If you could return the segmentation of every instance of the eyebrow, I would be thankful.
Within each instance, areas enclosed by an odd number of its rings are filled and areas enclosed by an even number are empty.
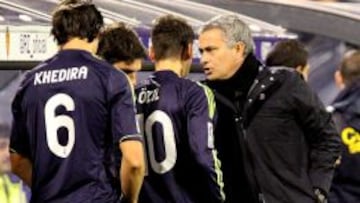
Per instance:
[[[209,52],[213,50],[219,49],[217,48],[219,47],[212,46],[208,46],[204,48],[199,48],[199,52],[202,54],[204,51]]]

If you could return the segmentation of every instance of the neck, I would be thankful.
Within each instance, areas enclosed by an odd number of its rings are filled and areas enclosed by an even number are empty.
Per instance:
[[[92,43],[87,42],[87,39],[73,38],[68,41],[68,42],[61,46],[61,50],[66,50],[73,49],[87,51],[91,53],[95,53],[94,44]]]
[[[130,81],[133,86],[136,86],[137,80],[137,76],[135,72],[133,72],[126,75],[129,77]]]
[[[155,62],[155,71],[159,71],[168,70],[172,71],[178,75],[179,77],[183,77],[184,76],[183,71],[184,66],[182,62],[180,60],[172,59],[164,59],[166,60],[162,60]]]

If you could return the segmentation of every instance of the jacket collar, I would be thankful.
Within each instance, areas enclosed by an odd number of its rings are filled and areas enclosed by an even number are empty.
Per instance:
[[[244,62],[239,68],[237,72],[230,78],[226,80],[207,81],[207,84],[215,90],[227,94],[225,93],[230,93],[235,91],[236,90],[241,91],[247,93],[249,90],[253,82],[257,76],[259,71],[259,66],[263,65],[257,60],[255,56],[251,53],[245,58]]]

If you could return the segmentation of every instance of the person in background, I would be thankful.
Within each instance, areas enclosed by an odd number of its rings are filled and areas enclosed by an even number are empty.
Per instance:
[[[297,72],[288,68],[274,67],[265,67],[257,60],[253,53],[253,41],[249,27],[235,15],[221,15],[204,24],[199,33],[199,47],[201,55],[201,61],[207,81],[205,81],[214,92],[218,111],[218,122],[215,128],[215,147],[218,149],[224,176],[225,194],[229,203],[242,202],[251,203],[255,202],[270,203],[294,203],[325,202],[333,175],[335,163],[340,154],[340,141],[330,114],[325,109],[319,99]]]
[[[192,46],[195,35],[191,26],[183,19],[170,15],[166,15],[157,18],[151,32],[152,45],[149,51],[150,58],[155,64],[155,72],[147,79],[139,84],[136,90],[138,114],[146,142],[147,156],[147,176],[145,177],[139,200],[140,203],[210,203],[223,202],[224,198],[221,165],[217,158],[217,152],[214,147],[213,138],[213,125],[216,110],[213,93],[205,86],[183,78],[189,74],[192,60]]]
[[[17,177],[11,173],[11,167],[10,158],[9,147],[10,127],[6,124],[0,123],[0,203],[24,203],[28,202],[28,197],[30,194],[29,188],[25,186],[21,180]]]
[[[137,74],[136,72],[141,70],[142,62],[147,56],[146,50],[139,37],[135,31],[130,27],[123,23],[119,22],[114,24],[110,26],[101,33],[99,39],[99,46],[97,52],[98,55],[105,60],[110,63],[116,68],[125,72],[129,77],[133,85],[135,86],[137,81]]]
[[[272,49],[268,54],[264,63],[268,66],[284,66],[296,69],[302,76],[306,81],[308,80],[309,70],[308,56],[308,52],[303,44],[299,41],[295,39],[286,39],[288,40],[283,40],[275,44],[275,45]]]
[[[340,164],[336,169],[330,192],[329,203],[349,203],[360,202],[360,178],[359,174],[360,168],[360,51],[358,50],[347,54],[343,60],[338,71],[335,74],[335,81],[337,85],[341,90],[331,106],[327,109],[333,113],[333,117],[338,128],[342,142],[342,155]]]
[[[85,203],[100,202],[120,202],[120,199],[133,203],[137,202],[144,174],[144,156],[142,138],[138,131],[132,90],[126,75],[122,72],[118,71],[110,64],[95,57],[98,43],[98,35],[103,26],[103,18],[96,6],[89,1],[75,0],[61,2],[53,14],[51,32],[61,49],[54,56],[43,62],[26,74],[12,104],[12,110],[14,119],[10,143],[12,170],[32,188],[31,202],[81,202]],[[122,152],[121,169],[115,168],[112,161],[114,146]],[[120,181],[122,190],[118,191],[115,185]]]
[[[133,87],[135,87],[137,82],[137,72],[141,70],[142,64],[142,60],[147,57],[147,54],[145,48],[136,32],[129,26],[122,22],[118,22],[108,26],[107,28],[102,31],[99,37],[99,44],[97,52],[97,55],[114,66],[117,69],[122,71],[126,73],[130,80]],[[121,156],[121,154],[118,149],[115,148],[114,155],[114,161],[116,166],[119,167]],[[118,186],[121,188],[121,185]]]

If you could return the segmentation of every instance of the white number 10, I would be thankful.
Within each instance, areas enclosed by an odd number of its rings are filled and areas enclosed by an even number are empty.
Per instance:
[[[68,157],[72,150],[74,146],[75,142],[75,129],[74,120],[70,116],[64,115],[56,115],[55,112],[56,108],[60,106],[64,106],[67,111],[74,111],[75,105],[73,99],[67,94],[60,93],[53,96],[46,102],[45,109],[45,115],[46,133],[47,143],[50,151],[59,157],[64,158]],[[62,127],[66,128],[68,132],[68,140],[67,144],[63,146],[59,142],[57,130]]]
[[[150,161],[150,165],[153,171],[159,174],[163,174],[167,172],[173,168],[176,162],[177,157],[176,144],[174,132],[173,125],[169,116],[165,112],[158,110],[156,110],[147,117],[145,124],[145,129],[143,127],[144,123],[143,118],[143,114],[138,114],[139,123],[141,127],[141,131],[144,136],[144,130],[145,130],[145,135],[148,146],[148,154]],[[157,162],[155,155],[155,149],[156,143],[154,143],[153,137],[152,128],[155,123],[158,123],[162,125],[163,133],[162,132],[164,142],[165,156],[164,160]]]

